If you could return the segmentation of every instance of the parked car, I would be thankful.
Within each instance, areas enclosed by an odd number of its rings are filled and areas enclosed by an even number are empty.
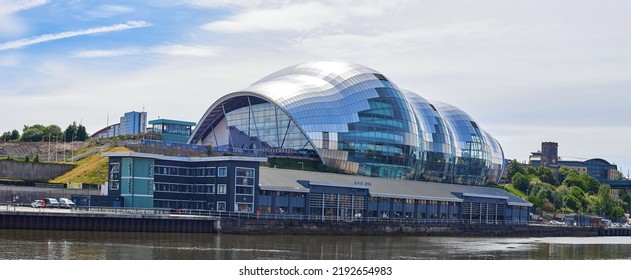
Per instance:
[[[59,201],[60,207],[65,208],[71,208],[75,206],[75,203],[71,200],[67,198],[60,198]]]
[[[59,208],[60,206],[60,204],[57,199],[53,198],[46,198],[42,201],[44,201],[44,207],[49,208]]]
[[[31,207],[34,208],[40,208],[44,207],[43,202],[42,200],[35,200],[31,202]]]
[[[549,224],[554,225],[565,225],[565,222],[563,222],[555,220],[551,220],[550,219]]]

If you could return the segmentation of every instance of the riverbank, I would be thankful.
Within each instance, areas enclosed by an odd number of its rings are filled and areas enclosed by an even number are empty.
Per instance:
[[[222,217],[203,215],[184,215],[164,210],[111,208],[67,209],[35,209],[27,207],[5,206],[0,208],[0,229],[60,230],[83,231],[157,232],[202,233],[213,233],[251,235],[275,235],[279,234],[296,235],[304,235],[393,236],[437,236],[500,237],[587,237],[605,235],[597,228],[518,224],[425,223],[414,222],[370,221],[351,221],[279,220],[271,220],[254,218]]]
[[[481,237],[591,237],[599,235],[599,229],[591,227],[576,227],[533,225],[472,224],[439,223],[435,224],[388,222],[350,222],[328,221],[270,220],[229,218],[225,217],[221,219],[221,232],[233,234],[254,234],[265,235],[280,234],[303,235],[374,235],[419,236],[443,236],[447,237],[454,236]]]

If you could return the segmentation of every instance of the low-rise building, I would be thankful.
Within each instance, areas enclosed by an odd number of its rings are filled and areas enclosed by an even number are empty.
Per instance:
[[[291,218],[307,217],[325,220],[366,219],[400,219],[421,220],[425,219],[477,223],[527,222],[532,204],[501,189],[419,181],[396,180],[361,176],[259,167],[260,162],[266,162],[266,158],[238,157],[228,156],[220,157],[186,158],[129,152],[103,153],[109,158],[108,196],[121,197],[125,207],[200,210],[243,213],[254,215],[286,215]]]
[[[192,130],[196,123],[184,121],[165,119],[150,120],[149,123],[151,126],[151,132],[157,134],[161,135],[161,139],[166,142],[181,143],[187,143],[187,142],[191,135]]]

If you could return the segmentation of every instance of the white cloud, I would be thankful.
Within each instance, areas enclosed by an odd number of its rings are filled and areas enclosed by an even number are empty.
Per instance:
[[[362,18],[380,16],[389,8],[394,7],[394,1],[390,2],[361,2],[349,1],[345,2],[329,1],[330,2],[302,2],[277,5],[275,4],[262,7],[247,7],[239,11],[234,15],[222,20],[212,22],[202,25],[202,29],[215,32],[230,33],[245,33],[265,31],[278,31],[301,32],[310,31],[342,24],[351,18]]]
[[[176,56],[201,57],[209,57],[216,56],[218,52],[217,48],[206,47],[208,46],[191,45],[173,44],[171,45],[164,45],[148,48],[131,48],[115,50],[86,50],[75,53],[74,56],[82,58],[102,58],[123,56],[130,55],[157,54],[159,55]]]
[[[27,10],[36,7],[46,4],[50,2],[50,0],[30,0],[20,1],[4,0],[0,2],[0,16],[5,15],[9,15],[23,10]]]
[[[116,15],[130,13],[134,11],[134,9],[129,7],[116,5],[100,5],[94,9],[87,12],[86,13],[87,16],[91,18],[108,18],[112,17]]]
[[[128,21],[127,23],[111,25],[109,26],[99,27],[75,31],[64,32],[52,34],[47,34],[25,39],[7,42],[0,45],[0,51],[5,50],[19,48],[35,44],[56,40],[78,36],[109,32],[125,30],[144,27],[150,26],[149,23],[142,21]]]
[[[95,50],[81,51],[76,53],[75,55],[76,57],[87,58],[97,58],[114,57],[127,55],[138,54],[139,52],[138,50],[132,49],[123,49],[119,50]]]
[[[48,3],[48,0],[36,0],[22,1],[0,0],[0,38],[5,37],[18,35],[24,33],[27,29],[26,25],[22,21],[15,17],[15,13],[44,5]]]
[[[262,5],[274,5],[286,1],[272,0],[212,0],[184,0],[179,2],[196,7],[209,8],[244,8],[259,7]]]
[[[183,45],[175,44],[177,45],[166,45],[155,47],[150,51],[154,53],[167,55],[174,56],[179,56],[202,57],[209,57],[217,55],[217,50],[212,48],[203,46]]]

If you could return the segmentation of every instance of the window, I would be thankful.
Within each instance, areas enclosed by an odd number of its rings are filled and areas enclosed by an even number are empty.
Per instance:
[[[224,201],[218,201],[217,204],[217,211],[226,211],[226,202]]]
[[[226,177],[227,175],[227,167],[219,167],[218,170],[218,176],[221,177]]]
[[[226,184],[218,184],[217,187],[217,194],[226,194],[226,188],[227,190]]]
[[[254,169],[252,168],[237,167],[236,170],[236,176],[243,177],[254,178]]]

